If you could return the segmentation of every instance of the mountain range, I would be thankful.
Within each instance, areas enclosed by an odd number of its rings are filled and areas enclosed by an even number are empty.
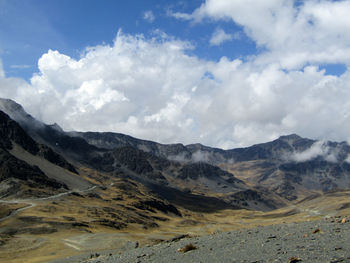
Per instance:
[[[287,200],[293,200],[312,191],[319,191],[326,192],[338,189],[346,189],[350,187],[350,146],[345,142],[325,142],[302,138],[295,134],[284,136],[270,142],[254,145],[250,147],[225,150],[209,147],[199,144],[184,145],[180,144],[164,144],[138,139],[124,134],[107,132],[65,132],[57,124],[47,125],[35,119],[24,111],[22,106],[11,100],[0,99],[1,119],[1,149],[5,150],[11,149],[11,141],[30,154],[37,155],[73,173],[78,174],[76,167],[85,166],[115,176],[121,175],[132,178],[150,187],[154,185],[168,187],[185,192],[198,192],[205,195],[209,193],[230,194],[249,190],[254,191],[259,195],[267,191]]]
[[[199,144],[164,144],[135,138],[124,134],[108,132],[89,132],[65,131],[57,124],[49,125],[37,120],[26,112],[20,104],[8,99],[0,99],[0,198],[3,203],[9,204],[14,200],[42,200],[64,195],[66,204],[70,201],[79,211],[65,215],[57,222],[44,220],[49,226],[36,231],[57,231],[71,227],[86,231],[102,227],[117,229],[129,228],[136,224],[141,226],[145,229],[154,228],[173,217],[182,218],[188,223],[194,220],[186,218],[192,213],[210,213],[229,210],[270,211],[288,206],[316,195],[350,189],[350,146],[345,142],[318,141],[301,137],[295,134],[282,136],[273,141],[254,145],[249,147],[226,150],[209,147]],[[0,235],[13,236],[20,231],[8,225],[4,228],[0,228]],[[23,225],[22,233],[32,232],[34,219],[24,222],[19,219]],[[67,211],[68,207],[58,208],[59,204],[55,201],[46,209]],[[17,209],[9,209],[8,216]]]

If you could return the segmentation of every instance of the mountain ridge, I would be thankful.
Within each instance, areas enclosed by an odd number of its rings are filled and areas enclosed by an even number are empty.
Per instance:
[[[255,171],[254,175],[247,178],[246,182],[257,187],[264,187],[276,193],[287,200],[294,200],[303,192],[321,191],[325,192],[348,187],[350,179],[350,170],[347,159],[350,154],[350,146],[343,142],[324,142],[303,138],[295,134],[283,135],[272,141],[253,145],[248,147],[225,150],[206,146],[201,144],[162,144],[147,140],[138,139],[125,134],[108,132],[66,132],[61,129],[58,124],[48,125],[40,122],[25,112],[22,106],[13,101],[0,99],[0,109],[4,110],[17,121],[35,138],[40,142],[48,145],[66,158],[104,172],[125,172],[134,175],[131,177],[158,183],[177,188],[186,183],[191,186],[192,190],[196,189],[203,193],[207,190],[223,193],[227,191],[223,188],[228,188],[234,191],[230,184],[225,184],[220,187],[214,186],[213,181],[220,185],[219,177],[201,178],[196,175],[188,176],[181,176],[182,166],[192,163],[205,163],[218,167],[217,173],[222,169],[238,177],[240,181],[245,181],[247,171]],[[197,173],[200,169],[192,169],[192,173]],[[245,171],[241,171],[243,167],[250,167]],[[195,184],[201,185],[199,189]]]
[[[200,234],[264,224],[309,220],[322,213],[333,215],[341,211],[347,211],[350,185],[350,146],[345,142],[320,141],[303,138],[295,134],[281,136],[273,141],[253,145],[248,147],[225,150],[198,144],[165,144],[139,139],[121,133],[66,132],[57,124],[46,125],[27,114],[22,106],[10,100],[0,100],[0,248],[0,261],[5,253],[18,250],[18,239],[25,244],[22,258],[27,258],[29,251],[36,251],[35,242],[41,242],[43,236],[52,247],[50,258],[66,256],[67,246],[72,250],[67,254],[75,254],[80,250],[85,251],[93,245],[101,249],[115,248],[117,241],[137,237],[152,243],[172,238],[175,233],[182,234],[187,232]],[[44,243],[38,246],[47,251],[48,246]]]
[[[58,124],[47,125],[38,121],[24,111],[22,106],[13,101],[0,99],[0,109],[4,110],[17,121],[37,140],[48,145],[67,158],[102,171],[118,173],[123,171],[133,175],[132,177],[159,183],[177,188],[182,184],[192,185],[192,190],[196,189],[203,193],[208,189],[218,192],[228,192],[224,188],[234,189],[229,185],[223,185],[222,188],[213,185],[213,182],[209,180],[205,181],[196,175],[190,176],[180,176],[182,166],[192,163],[205,163],[220,168],[214,171],[224,170],[238,177],[237,180],[243,181],[258,188],[262,186],[288,200],[295,200],[303,192],[321,191],[325,192],[337,189],[343,189],[348,187],[350,180],[350,169],[347,159],[350,154],[350,146],[344,142],[319,141],[303,138],[296,134],[283,135],[272,141],[253,145],[248,147],[225,150],[206,146],[198,143],[186,145],[180,144],[162,144],[147,140],[138,139],[125,134],[108,132],[66,132],[61,129]],[[248,171],[255,171],[253,175],[247,178]],[[202,188],[194,185],[197,183],[201,184]],[[212,169],[208,165],[206,169]],[[192,181],[191,177],[197,179]],[[197,173],[196,169],[191,170]]]

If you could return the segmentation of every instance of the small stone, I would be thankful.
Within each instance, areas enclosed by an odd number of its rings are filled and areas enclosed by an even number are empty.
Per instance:
[[[179,252],[185,253],[192,250],[196,250],[197,248],[197,247],[190,243],[191,244],[189,244],[182,248],[177,249],[178,253]]]
[[[313,234],[321,232],[322,231],[318,228],[317,229],[313,230],[312,234],[313,232]]]
[[[346,260],[343,258],[334,258],[329,262],[332,263],[336,263],[343,262]]]
[[[296,257],[293,257],[289,258],[289,259],[288,263],[293,263],[300,262],[303,260],[300,258]]]

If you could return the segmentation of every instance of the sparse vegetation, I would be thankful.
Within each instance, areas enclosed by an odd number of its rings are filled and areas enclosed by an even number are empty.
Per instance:
[[[339,226],[334,232],[339,233],[342,227],[347,227],[350,191],[336,192],[323,193],[324,188],[309,190],[303,183],[302,177],[304,172],[311,174],[309,180],[318,179],[312,174],[319,169],[337,171],[337,179],[350,171],[350,165],[330,163],[325,160],[312,160],[307,162],[283,164],[276,154],[288,148],[289,143],[295,143],[295,149],[306,150],[314,141],[294,136],[281,137],[275,141],[242,149],[227,151],[203,146],[163,145],[118,134],[90,133],[75,136],[42,124],[37,130],[30,130],[43,142],[52,147],[46,155],[35,155],[28,146],[37,144],[17,126],[4,126],[14,131],[4,130],[0,143],[0,194],[8,200],[22,199],[22,202],[0,204],[0,226],[2,233],[7,233],[6,238],[0,237],[0,261],[19,262],[24,258],[33,257],[34,263],[85,252],[91,244],[96,250],[115,249],[132,240],[140,242],[140,246],[161,240],[168,244],[178,242],[179,252],[184,253],[197,249],[198,243],[184,243],[188,232],[192,237],[238,229],[319,219],[327,215],[336,213],[337,217],[330,219]],[[184,161],[200,150],[210,157],[211,163]],[[321,238],[326,229],[317,225],[312,232],[309,227],[303,234],[305,238]],[[186,158],[181,162],[167,157],[180,155],[185,152]],[[278,235],[268,235],[268,244],[279,239]],[[108,146],[109,138],[116,145],[101,149],[99,144]],[[18,250],[17,242],[23,242],[22,250]],[[5,116],[6,123],[16,123]],[[33,239],[37,242],[35,246],[29,246]],[[43,250],[47,256],[42,260]],[[10,140],[5,136],[12,133]],[[17,144],[10,145],[16,139]],[[20,181],[21,188],[16,188]],[[344,146],[334,143],[336,147]],[[68,161],[75,165],[70,167]],[[62,153],[62,158],[56,152]]]

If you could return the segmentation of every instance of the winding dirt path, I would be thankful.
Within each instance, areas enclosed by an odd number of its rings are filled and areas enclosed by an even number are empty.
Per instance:
[[[31,208],[36,206],[37,204],[34,202],[39,201],[40,201],[56,199],[63,196],[70,194],[74,192],[83,193],[88,192],[93,190],[98,186],[93,186],[89,188],[84,190],[79,190],[73,191],[73,190],[62,193],[55,195],[47,197],[32,199],[24,199],[4,200],[0,200],[0,203],[9,204],[27,204],[27,206],[15,210],[11,212],[8,216],[1,218],[0,217],[0,222],[4,221],[16,215],[20,212]]]

